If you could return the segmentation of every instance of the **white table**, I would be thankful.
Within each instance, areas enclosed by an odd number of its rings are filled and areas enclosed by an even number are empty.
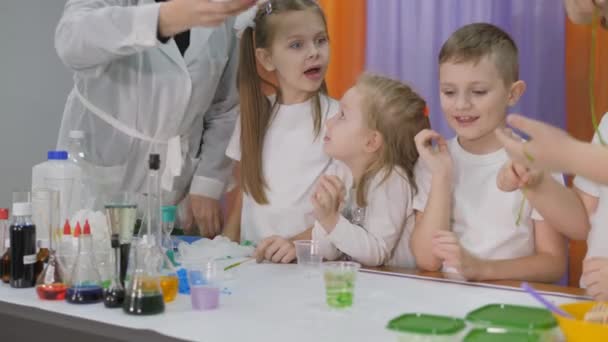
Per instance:
[[[55,327],[54,333],[96,333],[101,340],[132,341],[190,340],[195,341],[295,341],[309,342],[314,341],[393,341],[393,335],[384,328],[390,319],[407,312],[420,312],[464,317],[469,311],[489,303],[506,303],[539,306],[528,294],[511,289],[481,287],[464,284],[439,282],[431,279],[419,279],[360,272],[357,282],[353,308],[341,311],[327,308],[324,301],[324,290],[321,275],[308,276],[296,265],[248,264],[235,268],[234,280],[227,284],[231,294],[222,294],[220,308],[213,311],[199,312],[191,310],[189,296],[179,295],[175,302],[167,304],[165,314],[145,317],[126,316],[120,309],[104,309],[103,304],[81,305],[39,300],[33,289],[12,289],[6,285],[0,286],[0,326],[4,325],[1,317],[11,317],[25,325],[34,327],[46,324]],[[557,294],[547,297],[558,305],[580,299],[574,296]]]

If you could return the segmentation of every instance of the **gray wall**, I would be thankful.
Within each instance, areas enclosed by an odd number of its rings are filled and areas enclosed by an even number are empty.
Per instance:
[[[30,188],[32,166],[46,159],[46,151],[55,147],[60,122],[66,97],[72,84],[70,72],[61,64],[54,49],[54,30],[65,4],[65,0],[0,0],[0,207],[10,206],[13,190]]]

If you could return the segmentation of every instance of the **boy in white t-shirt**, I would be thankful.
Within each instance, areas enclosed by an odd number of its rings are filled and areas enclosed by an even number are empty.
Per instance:
[[[518,78],[518,54],[516,45],[506,32],[492,25],[480,23],[465,26],[453,33],[443,46],[439,56],[440,98],[446,120],[458,136],[448,142],[439,134],[430,130],[423,131],[416,136],[416,144],[421,157],[415,173],[419,190],[414,200],[414,208],[417,212],[415,228],[410,243],[418,267],[427,270],[455,271],[468,280],[501,279],[513,279],[544,282],[555,282],[561,278],[566,269],[566,245],[562,236],[548,225],[521,192],[503,193],[496,185],[498,172],[509,159],[494,133],[496,128],[504,127],[507,108],[516,104],[525,90],[525,83]],[[544,177],[548,183],[553,181],[551,177]]]

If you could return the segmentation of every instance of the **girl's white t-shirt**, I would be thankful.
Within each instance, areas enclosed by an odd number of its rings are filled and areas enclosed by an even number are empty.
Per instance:
[[[243,192],[241,223],[241,241],[247,240],[257,243],[269,236],[276,235],[289,238],[313,226],[314,220],[310,198],[318,177],[323,174],[332,160],[323,151],[323,139],[325,132],[323,128],[317,137],[314,132],[313,104],[312,99],[303,103],[288,105],[280,105],[270,124],[265,137],[262,158],[263,174],[268,186],[266,193],[269,204],[263,205],[256,203],[252,197]],[[240,137],[240,116],[225,154],[233,160],[241,161]],[[339,111],[339,102],[322,94],[321,98],[321,111],[323,122]],[[274,97],[270,97],[270,102],[274,103]],[[242,168],[240,172],[248,172]]]

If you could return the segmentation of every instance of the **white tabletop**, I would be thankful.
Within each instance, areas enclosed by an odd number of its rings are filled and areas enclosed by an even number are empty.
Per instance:
[[[506,303],[539,306],[527,293],[505,289],[469,286],[464,284],[444,283],[431,280],[359,272],[353,308],[341,311],[329,309],[324,302],[324,290],[321,276],[303,272],[297,265],[278,265],[249,263],[236,268],[234,280],[226,284],[230,293],[222,294],[220,308],[212,311],[200,312],[191,309],[189,296],[179,295],[175,302],[167,304],[165,313],[157,316],[139,317],[126,315],[119,309],[104,309],[103,304],[75,305],[64,302],[42,301],[38,299],[33,289],[13,289],[6,285],[0,286],[0,301],[21,305],[135,329],[147,329],[179,339],[198,341],[303,341],[393,341],[393,334],[384,328],[389,320],[403,313],[418,312],[464,317],[468,312],[489,303]],[[556,305],[576,300],[565,296],[548,296]]]

